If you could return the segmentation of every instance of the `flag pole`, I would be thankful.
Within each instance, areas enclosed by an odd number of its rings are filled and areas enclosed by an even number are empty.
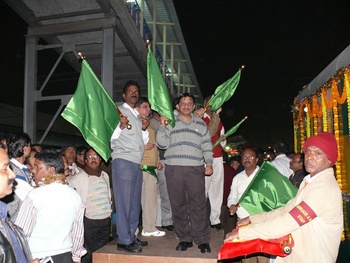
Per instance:
[[[116,107],[118,113],[120,117],[120,118],[124,117],[124,116],[118,107]],[[132,127],[132,125],[128,122],[126,126],[126,127],[129,131]]]

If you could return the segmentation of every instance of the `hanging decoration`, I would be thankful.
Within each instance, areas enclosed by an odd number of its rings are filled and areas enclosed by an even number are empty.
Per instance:
[[[349,193],[348,184],[348,178],[346,171],[350,169],[346,167],[344,143],[344,134],[350,134],[350,65],[340,69],[325,83],[308,96],[303,98],[299,101],[295,98],[292,107],[294,125],[294,148],[296,152],[300,152],[307,138],[314,135],[327,131],[333,133],[336,139],[338,146],[338,156],[335,167],[336,178],[339,186],[343,193]],[[350,239],[350,234],[349,223],[345,222],[342,240]],[[342,112],[347,105],[347,110]],[[343,118],[347,118],[347,122],[343,120]],[[347,126],[343,125],[347,123]]]

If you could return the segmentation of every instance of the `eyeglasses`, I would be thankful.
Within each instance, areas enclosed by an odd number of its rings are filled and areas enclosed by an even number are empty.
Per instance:
[[[101,158],[97,155],[90,155],[86,157],[89,159],[97,159]]]
[[[137,90],[128,90],[127,93],[130,94],[137,94],[140,92]]]
[[[243,157],[242,155],[242,160],[248,159],[252,160],[257,157],[250,155],[244,155]]]

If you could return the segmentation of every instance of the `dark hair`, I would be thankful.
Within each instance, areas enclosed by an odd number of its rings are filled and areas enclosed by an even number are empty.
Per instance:
[[[7,139],[7,143],[8,151],[9,158],[15,158],[22,157],[24,153],[23,151],[23,147],[28,146],[31,142],[31,140],[28,134],[24,132],[15,132],[11,134],[10,135]]]
[[[180,95],[177,99],[177,105],[179,103],[182,98],[189,97],[192,99],[194,104],[195,104],[195,97],[190,93],[184,93]]]
[[[242,154],[243,156],[243,152],[246,150],[250,150],[254,152],[256,157],[258,157],[258,149],[254,147],[247,147],[242,150]]]
[[[241,163],[241,156],[237,155],[233,156],[232,156],[230,160],[230,163],[234,161],[239,162],[237,163]]]
[[[62,146],[60,151],[61,155],[64,155],[66,150],[71,147],[75,149],[76,152],[76,146],[73,144],[66,144],[68,145],[64,145]]]
[[[84,145],[79,145],[81,146],[77,146],[76,149],[77,154],[81,154],[82,152],[88,150],[86,149],[90,148]]]
[[[274,149],[276,153],[280,153],[285,154],[287,153],[288,149],[289,148],[287,143],[283,141],[281,141],[279,142],[274,145]]]
[[[46,149],[42,151],[37,153],[35,157],[37,159],[43,162],[44,164],[47,168],[52,167],[54,167],[56,173],[63,173],[64,171],[64,164],[60,154],[52,150],[46,150]]]
[[[147,103],[151,106],[148,100],[148,98],[144,97],[139,97],[139,100],[136,102],[135,107],[135,108],[140,106],[141,104],[146,102]]]
[[[123,89],[123,94],[126,94],[126,92],[129,86],[133,85],[137,86],[139,94],[140,94],[140,86],[138,82],[133,80],[129,80],[124,84]]]

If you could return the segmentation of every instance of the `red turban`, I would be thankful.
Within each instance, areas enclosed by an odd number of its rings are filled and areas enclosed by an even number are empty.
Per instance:
[[[337,144],[335,137],[333,134],[326,132],[321,133],[321,134],[309,137],[306,141],[303,147],[303,151],[305,152],[306,148],[309,146],[314,146],[319,148],[326,154],[327,158],[331,163],[331,167],[335,164],[338,155]]]

